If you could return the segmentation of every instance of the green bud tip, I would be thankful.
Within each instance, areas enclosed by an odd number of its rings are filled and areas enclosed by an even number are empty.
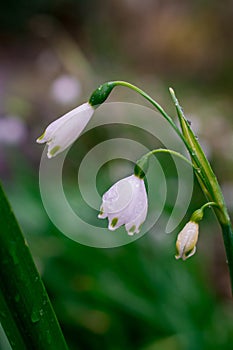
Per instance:
[[[96,108],[104,102],[108,97],[112,90],[116,85],[115,82],[108,82],[101,85],[94,91],[90,97],[89,102],[89,103],[91,106]]]
[[[134,175],[142,179],[145,177],[147,170],[148,172],[149,163],[149,159],[148,155],[144,155],[140,160],[138,160],[135,166],[134,171]]]
[[[197,209],[192,215],[190,221],[198,223],[196,222],[198,222],[202,220],[203,218],[204,212],[203,214],[203,209],[201,208],[202,209]]]

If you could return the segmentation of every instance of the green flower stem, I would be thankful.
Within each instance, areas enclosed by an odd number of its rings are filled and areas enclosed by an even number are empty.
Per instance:
[[[172,155],[174,155],[181,159],[191,166],[195,171],[198,171],[198,169],[194,167],[193,163],[189,161],[186,157],[181,154],[180,153],[173,150],[165,149],[159,148],[161,149],[156,149],[149,152],[139,159],[136,163],[134,171],[135,175],[141,178],[143,178],[145,175],[148,169],[149,165],[149,160],[151,156],[156,154],[159,153],[166,153]]]
[[[183,141],[186,145],[188,148],[189,146],[186,141],[186,140],[183,135],[180,131],[179,129],[172,119],[156,101],[150,96],[142,90],[136,86],[130,83],[123,81],[116,81],[109,83],[112,87],[113,83],[116,86],[121,86],[129,88],[134,91],[138,93],[153,105],[162,115],[168,122],[179,136]]]
[[[176,108],[182,131],[182,133],[172,119],[157,102],[142,90],[139,88],[127,82],[121,81],[115,81],[109,83],[111,87],[120,85],[129,88],[138,93],[142,96],[154,106],[168,122],[172,127],[180,138],[184,143],[190,155],[195,171],[196,176],[203,191],[210,203],[211,202],[216,203],[214,210],[221,226],[224,240],[225,247],[228,263],[230,274],[232,290],[233,292],[233,231],[229,216],[221,189],[219,185],[216,177],[209,162],[208,161],[202,148],[184,115],[181,107],[176,97],[174,90],[170,88],[170,93]],[[146,164],[145,159],[143,160]],[[143,176],[142,172],[141,176]]]
[[[175,104],[178,116],[181,126],[183,134],[182,134],[177,126],[172,119],[156,101],[141,89],[134,85],[124,81],[115,81],[106,83],[106,86],[110,86],[112,91],[113,87],[118,86],[123,86],[129,88],[138,93],[151,103],[162,115],[169,123],[175,131],[180,138],[184,143],[191,157],[193,163],[198,170],[196,171],[196,175],[203,190],[209,201],[217,202],[219,208],[215,208],[215,212],[221,224],[229,224],[230,220],[225,203],[221,190],[216,177],[200,145],[189,124],[184,115],[181,107],[175,95],[174,90],[170,88],[170,93]]]
[[[201,187],[209,202],[217,203],[214,209],[222,229],[226,252],[228,260],[232,286],[232,292],[233,290],[233,231],[226,205],[219,185],[216,177],[197,139],[184,115],[181,107],[176,97],[173,89],[169,89],[172,98],[175,105],[182,131],[182,133],[172,119],[157,102],[141,89],[125,81],[111,81],[100,86],[91,96],[89,101],[92,106],[95,107],[104,102],[115,86],[121,86],[129,88],[138,93],[142,96],[154,106],[168,122],[172,127],[180,138],[184,143],[190,155],[195,171],[195,173]],[[135,175],[143,178],[147,169],[148,163],[147,157],[141,157],[140,164],[137,163],[135,167]]]
[[[178,115],[180,121],[183,135],[177,126],[172,119],[156,101],[141,89],[134,85],[124,81],[114,81],[106,83],[106,85],[111,87],[111,92],[114,86],[123,86],[129,88],[138,93],[151,103],[161,114],[169,123],[180,138],[184,143],[191,157],[194,166],[198,169],[195,173],[202,189],[206,196],[209,201],[212,201],[217,203],[220,209],[216,208],[215,212],[220,222],[226,224],[230,222],[229,216],[226,207],[222,193],[219,185],[215,175],[202,149],[189,124],[185,118],[183,114],[182,110],[176,97],[173,89],[169,89],[170,93],[175,104]]]
[[[195,161],[195,167],[199,169],[200,169],[198,174],[196,173],[197,177],[200,179],[200,183],[202,183],[206,185],[205,177],[203,177],[203,173],[200,171],[202,167],[202,165],[199,159],[189,143],[179,129],[172,119],[156,101],[150,96],[142,90],[136,86],[130,83],[123,81],[112,81],[114,82],[109,82],[102,85],[107,87],[103,90],[105,90],[108,88],[110,92],[112,91],[113,87],[117,86],[121,86],[129,88],[134,91],[138,93],[153,105],[168,122],[172,127],[176,133],[178,135],[185,145],[190,154],[192,154],[192,159],[196,160]],[[209,200],[214,200],[211,198],[209,198]],[[111,91],[110,89],[111,86]],[[208,183],[207,186],[208,188]]]
[[[220,222],[220,223],[227,224],[231,221],[230,220],[225,203],[221,190],[216,177],[212,169],[210,164],[205,155],[197,138],[193,132],[189,124],[184,115],[181,107],[175,95],[174,90],[170,88],[170,92],[173,100],[175,104],[178,116],[184,136],[188,142],[191,146],[191,153],[189,149],[191,158],[194,164],[196,163],[196,157],[197,157],[201,166],[200,171],[203,175],[205,185],[207,190],[205,193],[208,193],[208,198],[212,198],[212,201],[216,202],[221,210],[216,209],[216,214]],[[203,187],[203,182],[199,184]],[[195,152],[195,158],[192,156]]]
[[[147,153],[148,156],[154,155],[158,153],[167,153],[173,155],[174,155],[179,158],[186,162],[188,164],[196,171],[198,171],[198,169],[194,167],[194,165],[184,156],[178,152],[174,151],[175,150],[163,149],[157,149],[153,150]]]
[[[217,203],[213,202],[208,202],[206,203],[199,209],[203,211],[207,208],[214,207],[219,207],[219,205]]]
[[[198,140],[185,117],[181,107],[172,88],[170,91],[173,101],[175,104],[178,116],[182,130],[183,134],[187,141],[190,145],[193,152],[192,152],[188,149],[192,160],[195,165],[196,163],[196,155],[198,159],[202,166],[200,170],[203,175],[202,178],[197,177],[202,188],[207,197],[212,199],[216,204],[215,212],[221,227],[225,248],[229,270],[231,282],[232,294],[233,292],[233,229],[222,192],[217,179],[213,171],[211,166],[206,157]],[[192,154],[194,153],[195,155],[195,159]]]
[[[231,223],[227,224],[221,224],[221,226],[223,237],[226,253],[227,258],[227,262],[229,270],[231,282],[231,289],[233,294],[233,229]]]
[[[215,207],[219,207],[217,203],[213,202],[208,202],[206,203],[200,208],[196,210],[195,211],[192,215],[190,221],[198,223],[196,222],[198,222],[202,220],[203,219],[204,211],[206,208]]]
[[[0,187],[0,320],[11,345],[12,349],[21,350],[66,350],[68,349],[50,301],[42,281],[34,263],[27,244],[24,238],[14,215],[1,186]]]

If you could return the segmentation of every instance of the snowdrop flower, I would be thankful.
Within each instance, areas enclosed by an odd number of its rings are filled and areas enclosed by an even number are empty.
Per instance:
[[[124,224],[128,235],[132,236],[135,233],[139,233],[141,226],[145,220],[147,215],[148,207],[148,202],[146,190],[144,180],[140,178],[135,175],[132,175],[123,179],[122,179],[116,183],[103,195],[103,199],[98,218],[103,219],[108,217],[109,222],[108,226],[109,230],[115,230]]]
[[[45,131],[37,140],[38,143],[47,143],[48,147],[48,152],[47,154],[48,158],[52,158],[64,150],[72,144],[79,136],[91,118],[95,110],[93,106],[87,102],[79,106],[58,119],[53,122],[47,127]]]
[[[193,221],[189,221],[178,235],[176,245],[177,252],[176,259],[183,258],[181,259],[185,260],[195,254],[196,250],[196,243],[197,245],[199,227],[198,223]]]

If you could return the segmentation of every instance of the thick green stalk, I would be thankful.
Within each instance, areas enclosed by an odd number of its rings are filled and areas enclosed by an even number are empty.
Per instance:
[[[220,223],[224,224],[228,224],[230,221],[229,217],[223,196],[219,185],[217,179],[207,158],[203,150],[189,123],[185,117],[181,107],[174,93],[173,89],[170,89],[171,96],[175,104],[178,116],[181,126],[183,134],[186,140],[191,146],[191,152],[188,148],[192,161],[196,166],[196,157],[201,165],[200,170],[200,174],[202,174],[201,181],[199,181],[202,188],[203,188],[203,181],[205,188],[205,193],[209,199],[217,203],[219,207],[215,209],[215,211]]]
[[[231,288],[233,293],[233,229],[231,223],[227,224],[221,224],[222,231],[224,242],[225,248],[226,250],[227,262],[229,269],[231,284]]]
[[[233,233],[232,226],[223,195],[219,184],[217,179],[207,158],[202,148],[189,123],[186,118],[173,90],[174,89],[170,89],[171,96],[175,104],[178,116],[184,137],[190,145],[193,151],[189,153],[194,164],[196,164],[196,157],[197,157],[202,166],[201,165],[200,172],[202,173],[202,177],[197,177],[202,188],[207,198],[212,200],[218,205],[214,210],[221,226],[227,259],[229,270],[231,283],[232,293],[233,291]],[[194,159],[193,154],[196,154]]]
[[[11,345],[13,349],[20,350],[66,350],[68,349],[50,301],[42,281],[34,263],[27,244],[24,238],[14,215],[1,186],[0,187],[0,291],[0,320]]]

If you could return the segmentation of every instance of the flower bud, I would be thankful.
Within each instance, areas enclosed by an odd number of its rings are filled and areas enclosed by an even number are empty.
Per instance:
[[[104,102],[108,97],[112,90],[115,86],[115,83],[113,82],[108,82],[98,87],[92,94],[89,100],[89,103],[92,107],[96,108]]]
[[[189,221],[178,235],[176,243],[176,247],[177,251],[176,259],[183,258],[181,259],[185,260],[195,254],[196,250],[196,243],[197,245],[199,227],[198,223],[191,221]]]

